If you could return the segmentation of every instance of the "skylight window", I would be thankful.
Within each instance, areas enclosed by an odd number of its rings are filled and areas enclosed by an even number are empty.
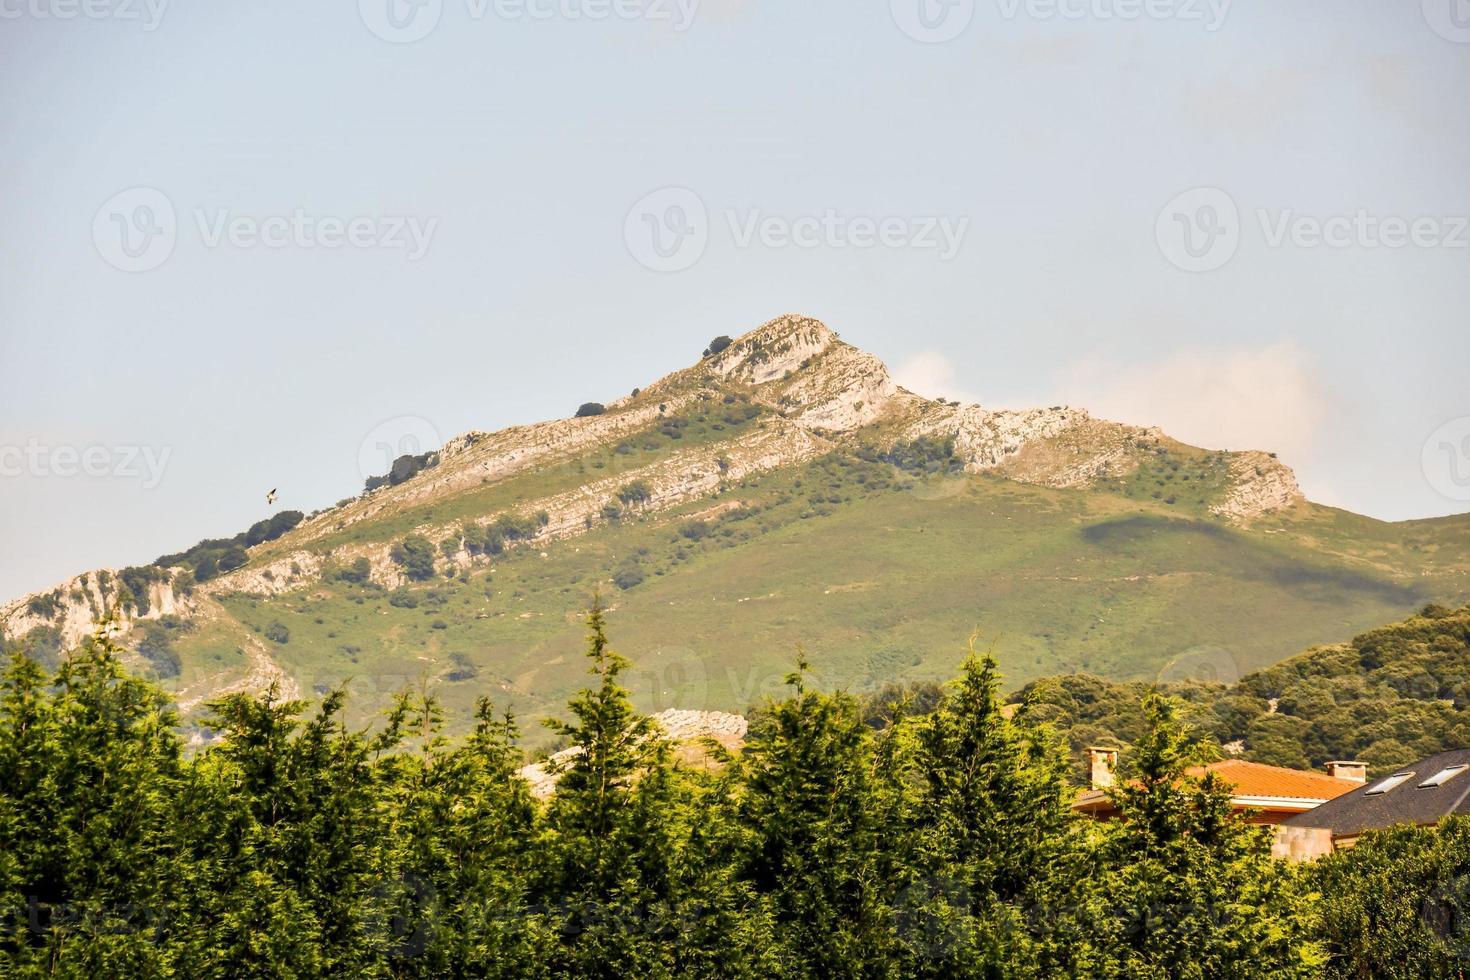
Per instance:
[[[1390,791],[1413,777],[1415,773],[1411,771],[1403,771],[1387,777],[1367,790],[1364,795],[1379,795]]]
[[[1462,764],[1447,767],[1420,783],[1418,788],[1425,788],[1441,786],[1456,775],[1466,770],[1470,765]]]

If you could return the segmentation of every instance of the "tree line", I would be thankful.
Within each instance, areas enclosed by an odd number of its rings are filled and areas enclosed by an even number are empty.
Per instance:
[[[1235,743],[1244,759],[1293,768],[1315,768],[1332,759],[1358,759],[1376,773],[1388,772],[1444,750],[1470,747],[1470,605],[1454,608],[1432,603],[1405,620],[1372,629],[1343,644],[1318,647],[1226,685],[1205,680],[1165,683],[1156,686],[1184,703],[1184,717],[1200,735],[1222,745]],[[1139,706],[1150,685],[1074,674],[1040,679],[1023,687],[1014,697],[1033,704],[1033,714],[1067,733],[1075,751],[1089,744],[1125,744],[1135,741],[1147,722]]]
[[[589,681],[553,728],[568,746],[554,796],[538,802],[516,772],[523,760],[515,720],[482,700],[472,735],[446,739],[432,690],[404,691],[381,724],[359,731],[343,723],[341,690],[315,704],[232,693],[210,704],[215,740],[193,750],[182,742],[168,696],[120,667],[118,649],[103,631],[48,670],[16,651],[0,679],[0,955],[4,975],[99,977],[1179,977],[1456,976],[1470,954],[1470,831],[1464,823],[1378,835],[1349,852],[1300,868],[1270,858],[1268,833],[1233,816],[1225,785],[1185,775],[1202,750],[1170,700],[1151,692],[1118,796],[1121,819],[1099,824],[1072,814],[1066,746],[1027,706],[1003,708],[995,662],[974,652],[923,715],[895,702],[878,719],[850,694],[816,690],[799,658],[783,698],[763,704],[739,753],[705,746],[717,765],[688,767],[618,681],[628,663],[609,647],[601,608],[588,616]]]

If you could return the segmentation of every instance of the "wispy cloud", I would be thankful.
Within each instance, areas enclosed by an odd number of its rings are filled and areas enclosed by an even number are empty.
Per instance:
[[[930,398],[943,398],[977,403],[980,399],[968,386],[968,381],[960,377],[949,357],[937,350],[924,350],[909,356],[895,367],[892,374],[897,383],[915,393]]]
[[[1283,341],[1255,348],[1193,349],[1177,352],[1152,361],[1124,366],[1096,357],[1072,364],[1064,370],[1057,386],[1067,403],[1085,406],[1096,416],[1142,425],[1155,425],[1184,442],[1212,449],[1264,449],[1278,452],[1288,460],[1308,455],[1328,413],[1328,399],[1305,352],[1295,342]]]

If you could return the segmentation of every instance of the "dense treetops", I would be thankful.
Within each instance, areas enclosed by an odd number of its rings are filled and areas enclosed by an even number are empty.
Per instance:
[[[1390,770],[1447,749],[1470,746],[1470,606],[1454,609],[1431,605],[1409,620],[1368,631],[1346,644],[1318,648],[1251,675],[1230,686],[1198,681],[1164,684],[1160,687],[1186,703],[1186,717],[1203,736],[1221,745],[1238,743],[1243,758],[1295,768],[1311,768],[1333,759],[1365,760],[1375,773]],[[1067,732],[1074,749],[1097,743],[1127,744],[1141,736],[1145,722],[1138,703],[1148,684],[1116,682],[1081,674],[1041,679],[1025,686],[1013,699],[1035,701],[1035,714]]]
[[[422,471],[437,465],[440,457],[437,449],[417,454],[404,454],[394,459],[387,474],[369,477],[365,479],[364,489],[369,492],[384,486],[396,486],[412,478]]]
[[[182,566],[190,570],[196,581],[204,581],[244,565],[248,559],[246,548],[277,539],[298,525],[305,518],[301,511],[285,510],[255,523],[248,529],[229,538],[205,539],[183,552],[160,556],[152,565],[158,569]],[[126,582],[128,572],[142,570],[127,569],[120,573]],[[147,613],[146,601],[140,612]]]
[[[216,739],[191,755],[179,739],[173,707],[156,687],[123,671],[105,634],[67,655],[53,673],[17,652],[0,678],[0,956],[6,975],[100,977],[1192,977],[1452,976],[1463,908],[1449,889],[1466,871],[1465,826],[1383,835],[1306,873],[1268,857],[1266,832],[1231,817],[1223,786],[1183,776],[1201,751],[1167,699],[1147,695],[1119,820],[1095,824],[1071,813],[1064,749],[1030,708],[1003,712],[994,662],[973,654],[923,717],[897,702],[876,718],[850,695],[816,691],[799,659],[784,698],[762,706],[743,751],[712,770],[681,768],[662,733],[634,708],[619,679],[628,662],[610,649],[600,608],[589,616],[589,687],[572,697],[556,731],[568,746],[555,796],[539,804],[515,771],[521,760],[514,721],[482,701],[474,733],[459,742],[445,739],[432,690],[405,691],[380,726],[357,732],[342,722],[343,691],[329,692],[317,706],[234,693],[211,704]]]

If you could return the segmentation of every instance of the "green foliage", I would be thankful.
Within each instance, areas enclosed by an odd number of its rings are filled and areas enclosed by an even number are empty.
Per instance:
[[[132,607],[138,616],[147,615],[151,607],[150,596],[151,588],[154,583],[169,581],[169,573],[165,569],[153,566],[123,568],[119,571],[118,578],[124,588],[119,600],[120,605]]]
[[[593,402],[587,402],[579,406],[575,413],[575,417],[581,418],[595,416],[604,414],[606,410],[604,404]]]
[[[1337,852],[1311,865],[1309,879],[1317,898],[1318,929],[1329,957],[1327,977],[1367,978],[1461,977],[1470,961],[1470,817],[1447,817],[1438,827],[1400,827],[1365,835],[1352,849]]]
[[[652,498],[652,490],[644,480],[635,480],[619,488],[616,494],[618,500],[625,506],[633,506],[645,504]]]
[[[433,577],[435,568],[435,549],[428,539],[418,534],[410,534],[392,547],[390,554],[393,560],[402,567],[409,578],[416,581],[425,581]]]
[[[240,546],[231,546],[219,554],[217,559],[219,572],[223,573],[231,571],[244,566],[248,561],[248,556],[245,549]]]
[[[190,568],[181,568],[175,574],[172,581],[172,587],[176,595],[183,596],[191,596],[197,583],[196,575]]]
[[[710,523],[701,519],[687,522],[680,526],[679,531],[681,536],[691,541],[698,541],[707,536],[710,530]]]
[[[137,652],[148,661],[155,675],[162,679],[171,679],[179,676],[182,666],[180,657],[174,646],[174,633],[181,628],[177,620],[166,621],[143,621],[138,624],[143,636],[137,647]]]
[[[366,479],[364,487],[365,491],[372,491],[383,486],[396,486],[412,478],[422,471],[437,466],[440,457],[438,451],[428,451],[420,454],[405,454],[394,459],[387,474],[380,476],[373,476]]]
[[[861,458],[883,461],[910,473],[925,475],[955,473],[963,470],[963,461],[954,453],[954,438],[936,439],[929,436],[922,436],[914,441],[896,444],[884,452],[869,448],[858,451]]]
[[[14,654],[23,654],[35,660],[47,669],[55,669],[59,663],[63,647],[63,637],[60,629],[52,624],[32,628],[19,639],[0,638],[0,654],[7,656]]]
[[[881,975],[878,964],[898,961],[899,937],[892,904],[903,883],[888,877],[889,859],[901,856],[886,847],[903,828],[885,825],[879,799],[882,793],[869,734],[855,700],[843,694],[827,695],[809,689],[806,680],[807,663],[801,660],[788,680],[792,696],[768,706],[750,735],[736,774],[744,790],[735,803],[734,819],[741,832],[737,838],[736,873],[751,887],[770,919],[770,931],[786,976],[811,977]]]
[[[925,924],[923,932],[937,955],[914,971],[928,976],[977,975],[1051,975],[1076,969],[1083,946],[1074,921],[1074,910],[1087,894],[1089,880],[1084,829],[1072,816],[1064,759],[1048,731],[1008,717],[1002,710],[994,660],[970,654],[959,680],[943,693],[931,711],[915,719],[917,746],[912,817],[914,862],[923,870],[926,886],[916,894],[913,915]]]
[[[359,557],[348,566],[337,571],[336,576],[338,580],[354,584],[364,584],[370,581],[371,571],[371,561],[365,557]]]
[[[388,603],[395,608],[413,609],[418,607],[419,600],[417,595],[413,590],[401,587],[388,594]]]
[[[708,358],[718,354],[725,350],[733,343],[732,338],[726,335],[721,335],[714,338],[703,351],[702,356]]]
[[[248,560],[246,548],[277,539],[298,525],[305,518],[301,511],[287,510],[255,523],[246,531],[229,538],[205,539],[183,552],[160,556],[153,564],[159,569],[181,566],[190,570],[197,582],[207,581],[220,573],[240,567]],[[135,598],[140,594],[126,579],[126,573],[138,570],[126,568],[121,574]]]
[[[235,693],[210,704],[212,738],[187,756],[169,700],[149,682],[127,676],[104,632],[49,670],[14,652],[0,674],[0,962],[7,977],[479,977],[1044,978],[1456,977],[1466,967],[1470,820],[1376,834],[1302,872],[1270,859],[1265,833],[1232,815],[1225,786],[1186,775],[1202,749],[1168,701],[1150,695],[1113,822],[1094,823],[1070,811],[1065,756],[1032,704],[1003,710],[994,662],[972,655],[949,688],[898,692],[877,720],[852,696],[815,690],[800,659],[785,697],[762,705],[739,756],[716,751],[714,771],[687,769],[619,682],[628,663],[609,648],[601,607],[592,607],[587,648],[590,686],[573,696],[554,730],[568,750],[555,758],[556,794],[539,804],[523,780],[515,721],[478,702],[474,731],[458,742],[443,736],[441,703],[427,687],[403,692],[371,731],[344,723],[344,691],[327,691],[318,706]],[[451,654],[452,672],[474,670],[471,657]]]
[[[1269,668],[1247,675],[1231,686],[1205,682],[1163,683],[1158,688],[1184,701],[1185,718],[1206,738],[1220,744],[1240,742],[1245,759],[1298,768],[1315,768],[1332,759],[1360,759],[1376,773],[1391,770],[1440,751],[1470,745],[1470,606],[1454,609],[1433,605],[1414,618],[1366,632],[1344,645],[1318,648]],[[1138,706],[1150,685],[1114,682],[1081,674],[1034,681],[1015,696],[1036,702],[1040,716],[1067,732],[1075,752],[1088,744],[1129,742],[1139,737],[1147,723]]]
[[[49,620],[54,619],[61,608],[61,593],[59,588],[48,593],[39,593],[30,597],[26,604],[26,610],[29,615]]]
[[[184,868],[173,860],[170,843],[179,815],[173,808],[182,784],[180,742],[173,729],[177,719],[163,694],[147,682],[127,676],[118,661],[119,649],[101,633],[63,661],[53,677],[26,656],[12,655],[0,681],[0,913],[0,962],[17,975],[154,976],[167,973],[167,953],[153,938],[153,925],[185,879]]]
[[[616,568],[612,577],[614,584],[620,589],[625,590],[630,589],[642,583],[645,578],[644,572],[638,562],[633,559],[627,559]]]
[[[674,880],[680,794],[670,771],[670,746],[650,719],[634,711],[627,691],[617,681],[628,662],[608,647],[600,603],[595,600],[589,618],[587,658],[596,686],[575,695],[567,705],[573,720],[548,724],[569,745],[570,759],[561,766],[557,791],[546,812],[546,841],[539,897],[556,908],[554,928],[562,941],[550,952],[552,973],[582,976],[648,976],[663,973],[668,961],[653,932],[676,896]]]
[[[944,689],[939,683],[928,681],[917,681],[908,683],[886,682],[875,692],[860,698],[864,722],[871,728],[882,729],[894,723],[901,718],[912,718],[926,716],[936,709],[944,697]]]
[[[1249,826],[1232,813],[1229,787],[1211,772],[1201,779],[1187,775],[1188,769],[1206,759],[1178,719],[1175,705],[1154,693],[1143,702],[1147,728],[1131,754],[1125,782],[1114,792],[1120,818],[1110,823],[1102,852],[1105,862],[1088,932],[1107,966],[1098,975],[1116,977],[1159,976],[1314,976],[1322,958],[1320,949],[1309,941],[1305,897],[1294,891],[1290,866],[1269,857],[1269,829]]]
[[[503,539],[510,541],[528,540],[535,537],[539,530],[549,522],[549,518],[543,511],[531,516],[523,516],[509,513],[500,515],[491,526],[491,532],[499,534]]]
[[[284,510],[267,519],[254,523],[245,533],[243,543],[247,548],[279,538],[299,524],[305,515],[299,510]]]
[[[487,552],[490,540],[490,534],[484,526],[477,523],[471,523],[464,528],[462,538],[465,549],[473,556],[477,556]],[[501,546],[501,542],[497,539],[497,549]]]
[[[291,634],[288,627],[278,621],[274,621],[265,628],[263,636],[275,643],[283,645],[289,643]]]

